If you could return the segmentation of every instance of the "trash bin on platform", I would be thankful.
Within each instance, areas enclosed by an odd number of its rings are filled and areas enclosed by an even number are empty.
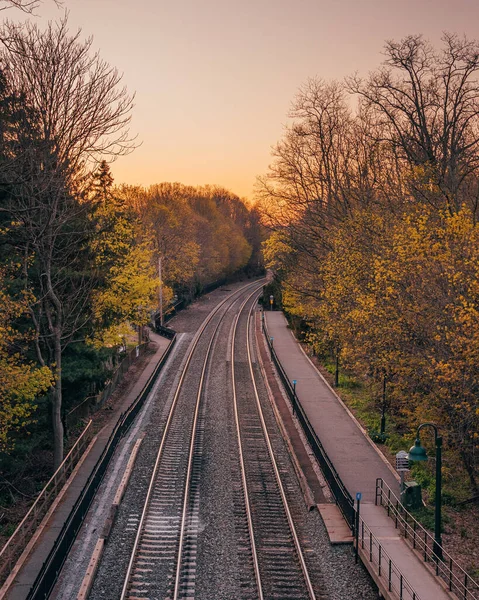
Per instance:
[[[404,488],[401,494],[401,503],[408,509],[414,509],[419,508],[423,505],[422,501],[422,497],[421,486],[416,482],[414,481],[404,482]]]

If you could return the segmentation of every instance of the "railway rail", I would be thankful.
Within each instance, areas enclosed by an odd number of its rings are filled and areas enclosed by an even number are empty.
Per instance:
[[[257,359],[258,349],[253,339],[254,310],[261,284],[257,281],[241,287],[226,297],[204,319],[204,312],[211,310],[207,302],[194,313],[179,318],[177,349],[145,407],[145,411],[127,439],[111,473],[106,477],[97,503],[67,562],[66,569],[53,594],[56,600],[69,600],[76,595],[90,561],[92,548],[105,520],[111,518],[109,508],[130,448],[141,438],[142,442],[123,500],[112,521],[104,551],[91,577],[89,596],[92,600],[106,598],[132,600],[160,598],[171,600],[199,599],[274,600],[338,600],[351,596],[351,589],[359,590],[357,597],[373,600],[375,594],[360,569],[351,564],[348,549],[331,549],[318,513],[306,510],[287,448],[280,432]]]
[[[317,600],[294,521],[266,422],[254,374],[251,324],[253,315],[254,303],[246,311],[246,322],[243,332],[245,339],[241,341],[237,333],[243,309],[247,303],[246,299],[235,319],[231,344],[231,369],[233,398],[243,494],[251,556],[255,575],[257,597],[261,600],[265,598],[280,598],[284,600],[296,600],[308,598]],[[237,371],[246,363],[249,374],[250,386],[237,385]],[[243,342],[243,356],[237,361],[236,347]],[[246,361],[240,359],[246,354]]]
[[[198,507],[198,488],[204,416],[202,409],[202,401],[206,372],[215,338],[228,309],[241,299],[242,294],[249,293],[248,299],[258,292],[261,287],[255,283],[234,293],[220,303],[205,320],[195,336],[192,343],[176,389],[161,440],[142,512],[137,525],[137,532],[121,594],[121,600],[133,600],[152,597],[166,597],[174,599],[194,597],[196,543],[195,542],[196,518]],[[203,343],[207,329],[211,329],[201,366],[196,397],[182,393],[186,375],[193,367],[195,353]],[[172,575],[171,579],[157,578],[157,565],[169,564]],[[189,448],[187,455],[182,451],[185,447]],[[211,322],[219,315],[216,324]]]

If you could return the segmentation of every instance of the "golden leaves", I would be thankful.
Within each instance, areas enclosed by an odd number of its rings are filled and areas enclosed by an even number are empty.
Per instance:
[[[27,312],[27,301],[31,299],[31,295],[23,292],[16,298],[6,292],[7,286],[10,282],[4,269],[0,269],[0,452],[7,452],[13,448],[12,433],[27,426],[32,420],[36,405],[35,401],[38,395],[47,391],[53,383],[54,379],[51,371],[48,367],[34,367],[18,352],[12,350],[25,340],[26,336],[18,332],[13,326],[15,320]]]

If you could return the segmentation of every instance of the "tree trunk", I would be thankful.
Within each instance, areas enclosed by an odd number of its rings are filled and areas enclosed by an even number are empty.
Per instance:
[[[386,385],[387,383],[386,378],[384,375],[383,380],[382,401],[381,410],[380,433],[385,435],[386,421],[386,411],[387,407],[386,402]]]
[[[53,429],[54,451],[54,471],[58,468],[63,460],[64,444],[64,431],[62,419],[62,353],[60,336],[56,330],[55,335],[55,364],[56,362],[55,375],[56,382],[53,389],[52,404],[52,419]]]
[[[64,431],[62,419],[62,333],[63,317],[62,305],[53,288],[51,277],[51,263],[48,261],[45,269],[48,297],[44,303],[49,329],[52,334],[54,346],[54,359],[55,363],[54,367],[55,383],[52,396],[52,419],[54,450],[54,471],[58,468],[63,460],[64,444]]]
[[[473,463],[471,459],[470,453],[465,451],[466,450],[461,450],[460,453],[464,466],[469,477],[472,490],[474,495],[479,495],[479,487],[476,479],[476,475]]]

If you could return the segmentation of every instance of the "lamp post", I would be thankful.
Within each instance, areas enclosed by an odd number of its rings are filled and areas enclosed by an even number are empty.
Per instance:
[[[159,300],[160,320],[160,324],[162,328],[164,323],[163,312],[163,293],[162,270],[162,257],[160,256],[158,260],[159,274]]]
[[[293,414],[295,413],[296,403],[297,403],[296,388],[297,380],[293,379],[292,381],[293,389],[293,395],[294,399],[293,406]]]
[[[433,423],[422,423],[417,430],[417,434],[414,446],[409,451],[409,461],[426,461],[428,458],[425,448],[421,446],[420,433],[421,429],[428,426],[433,428],[435,436],[436,454],[436,477],[435,500],[435,528],[433,552],[438,558],[442,560],[441,518],[441,513],[442,499],[441,495],[442,491],[442,436],[438,436],[438,427]]]

